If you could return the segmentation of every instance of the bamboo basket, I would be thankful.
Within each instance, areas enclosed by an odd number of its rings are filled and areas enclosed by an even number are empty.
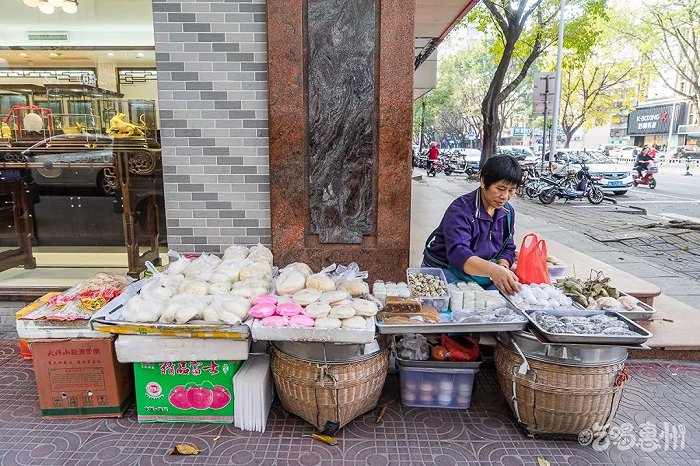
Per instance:
[[[271,354],[271,369],[277,392],[283,406],[287,411],[300,417],[321,430],[327,429],[336,430],[342,427],[360,415],[376,407],[385,381],[388,368],[388,349],[379,352],[375,355],[357,362],[345,363],[314,363],[293,357],[272,347]]]
[[[517,372],[524,361],[522,357],[499,344],[494,355],[498,382],[516,418],[528,436],[569,435],[586,438],[601,437],[607,435],[607,427],[614,417],[618,408],[626,375],[623,362],[594,367],[581,367],[567,366],[528,359],[529,370],[522,376]]]

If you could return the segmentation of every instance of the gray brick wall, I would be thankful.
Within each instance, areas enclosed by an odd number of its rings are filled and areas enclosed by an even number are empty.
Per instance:
[[[17,337],[16,332],[15,313],[30,303],[26,302],[12,301],[0,301],[0,336],[9,337]]]
[[[270,244],[270,218],[267,101],[267,57],[265,0],[153,0],[153,8],[160,112],[168,245],[179,252],[222,252],[229,244]]]

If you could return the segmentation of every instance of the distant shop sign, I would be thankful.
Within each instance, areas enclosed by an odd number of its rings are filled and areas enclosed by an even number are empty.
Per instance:
[[[632,112],[628,117],[627,133],[630,135],[667,134],[670,128],[672,117],[673,119],[673,130],[675,131],[678,127],[678,123],[681,118],[680,105],[678,108],[675,117],[673,117],[673,105],[661,105],[651,107],[639,108]]]

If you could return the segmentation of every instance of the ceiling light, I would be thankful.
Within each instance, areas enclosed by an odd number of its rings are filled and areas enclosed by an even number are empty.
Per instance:
[[[67,0],[65,0],[61,7],[64,12],[68,14],[73,14],[77,12],[78,8],[78,4],[77,0],[73,1]]]
[[[55,7],[50,4],[46,0],[42,0],[39,4],[38,7],[41,12],[49,15],[54,13],[55,9]]]
[[[49,4],[56,8],[58,8],[62,6],[64,2],[64,0],[47,0]]]
[[[26,6],[34,8],[39,6],[40,0],[23,0],[23,1]]]

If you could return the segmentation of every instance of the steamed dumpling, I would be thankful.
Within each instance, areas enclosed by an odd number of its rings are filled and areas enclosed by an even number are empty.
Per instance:
[[[306,277],[300,272],[294,269],[290,269],[284,271],[275,281],[276,290],[278,294],[293,294],[301,290],[305,287]]]
[[[312,274],[313,274],[313,272],[311,268],[306,264],[301,262],[294,262],[294,263],[287,265],[283,270],[283,272],[289,270],[295,270],[301,273],[306,277]]]
[[[330,291],[334,291],[336,288],[335,283],[326,274],[321,273],[308,276],[306,280],[306,287],[316,289],[322,292]]]

